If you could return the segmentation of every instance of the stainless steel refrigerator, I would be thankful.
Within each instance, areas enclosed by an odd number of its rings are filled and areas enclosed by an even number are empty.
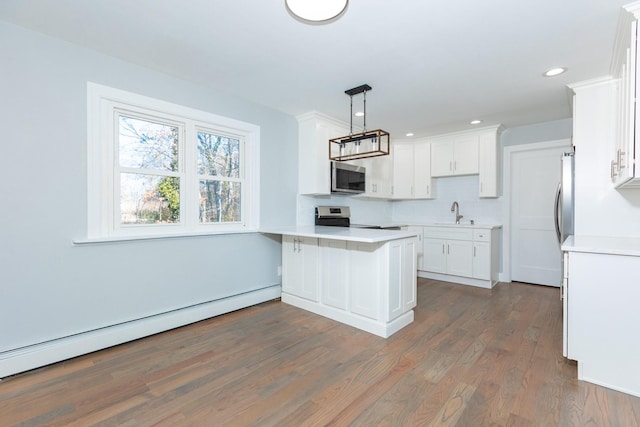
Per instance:
[[[574,152],[565,152],[561,158],[561,179],[556,194],[554,210],[556,234],[560,245],[564,242],[567,237],[574,234],[574,169],[575,165]]]
[[[555,200],[555,223],[556,233],[560,247],[567,237],[574,234],[574,227],[575,223],[574,214],[574,196],[575,192],[574,179],[574,169],[575,165],[574,152],[564,152],[561,158],[561,176]],[[569,327],[568,318],[568,312],[569,308],[567,288],[568,284],[568,275],[566,269],[567,254],[563,252],[563,258],[561,262],[560,294],[563,304],[563,356],[568,357],[568,331]]]

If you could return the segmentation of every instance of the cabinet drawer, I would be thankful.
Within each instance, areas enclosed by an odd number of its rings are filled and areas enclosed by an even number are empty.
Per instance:
[[[481,230],[473,230],[473,240],[479,242],[489,242],[491,237],[491,233],[489,229],[485,229]]]
[[[473,230],[468,228],[448,227],[429,226],[424,228],[424,238],[431,238],[453,240],[466,240],[471,241],[473,236]]]

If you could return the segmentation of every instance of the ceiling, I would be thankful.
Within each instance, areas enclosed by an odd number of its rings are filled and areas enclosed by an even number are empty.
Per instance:
[[[483,119],[482,125],[502,124],[511,127],[571,117],[567,84],[608,74],[620,7],[630,0],[489,0],[481,2],[476,0],[350,0],[347,12],[337,21],[323,25],[307,25],[289,16],[283,0],[1,0],[0,19],[77,44],[294,115],[315,110],[345,121],[349,121],[349,98],[343,91],[367,83],[373,88],[367,95],[367,124],[370,129],[383,128],[396,138],[413,131],[417,137],[470,128],[470,119]],[[568,67],[568,73],[552,78],[542,78],[543,71],[556,66]],[[355,96],[354,109],[361,103],[361,96]]]

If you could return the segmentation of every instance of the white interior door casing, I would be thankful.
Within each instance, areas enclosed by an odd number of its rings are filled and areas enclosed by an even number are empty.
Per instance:
[[[521,150],[511,152],[509,174],[506,178],[510,180],[510,212],[511,236],[510,240],[511,268],[511,280],[515,281],[560,287],[562,281],[561,274],[561,254],[555,231],[554,206],[555,196],[560,177],[560,159],[562,154],[570,149],[570,141],[564,140],[554,144],[534,144]]]

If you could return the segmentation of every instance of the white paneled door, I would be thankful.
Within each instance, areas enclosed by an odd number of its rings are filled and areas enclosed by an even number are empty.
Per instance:
[[[554,216],[554,204],[556,191],[560,180],[560,161],[562,153],[570,150],[570,142],[567,140],[556,143],[527,144],[510,151],[509,159],[510,163],[509,174],[506,178],[510,180],[511,268],[511,280],[515,281],[560,287],[561,283],[561,254],[555,231]]]

